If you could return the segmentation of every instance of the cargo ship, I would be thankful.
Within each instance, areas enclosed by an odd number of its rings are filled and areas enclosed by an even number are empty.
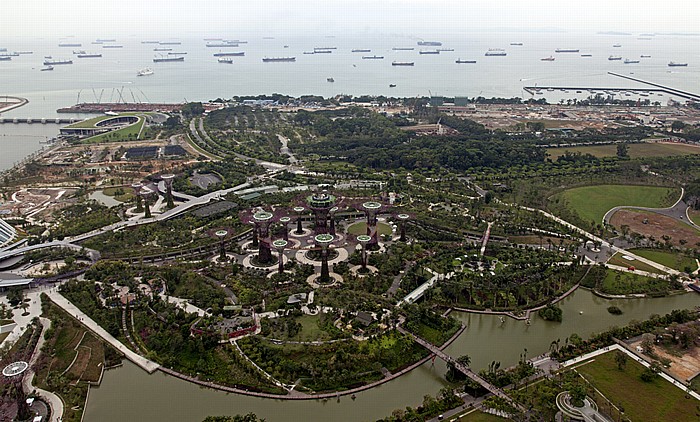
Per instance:
[[[371,56],[362,56],[362,59],[365,60],[379,60],[384,59],[384,56],[380,56],[375,55]]]
[[[218,62],[220,63],[229,64],[233,64],[234,62],[232,58],[218,58]]]
[[[392,66],[414,66],[414,62],[400,62],[394,61],[393,63],[392,61]]]
[[[672,61],[668,63],[669,68],[670,67],[686,67],[689,65],[686,63],[677,63]]]
[[[485,56],[505,56],[508,54],[502,49],[489,49],[485,54]]]
[[[73,54],[77,55],[78,54],[86,54],[85,50],[73,50]]]
[[[644,54],[639,57],[643,58],[651,58],[651,55],[644,55]]]
[[[160,44],[160,41],[152,40],[148,40],[144,41],[141,41],[141,44]]]
[[[412,51],[415,49],[412,47],[395,47],[391,49],[394,51]]]
[[[308,55],[312,55],[316,53],[313,51],[304,51],[303,54]]]
[[[336,47],[318,47],[314,48],[314,50],[335,50],[338,48]]]
[[[557,53],[577,53],[581,50],[577,49],[563,49],[559,48],[554,51]]]
[[[422,46],[442,46],[442,44],[441,42],[433,41],[421,41],[417,42],[417,45]]]
[[[59,43],[58,46],[61,47],[80,47],[83,45],[80,43]]]
[[[608,60],[611,61],[617,61],[622,60],[622,57],[620,56],[614,56],[612,55],[608,57]]]
[[[455,50],[452,48],[438,48],[437,51],[442,52],[452,52]]]
[[[521,46],[524,44],[521,42],[513,42],[509,44],[512,46]]]
[[[95,40],[97,41],[95,42],[100,43],[105,43],[116,42],[116,39],[99,39],[99,38]]]
[[[371,52],[371,49],[354,49],[350,51],[352,52],[355,53],[361,52],[362,53]]]
[[[633,64],[640,63],[640,60],[626,59],[624,60],[624,64]]]
[[[155,63],[164,62],[184,62],[185,58],[181,56],[177,56],[179,57],[157,57],[153,58],[153,62]]]
[[[476,63],[476,60],[466,60],[458,59],[454,62],[460,64],[472,64]]]
[[[0,56],[0,61],[9,61],[13,58],[10,56],[9,56],[4,55]]]
[[[418,53],[422,55],[426,55],[430,54],[433,55],[440,54],[440,51],[436,50],[422,50]]]
[[[296,57],[266,57],[261,60],[264,62],[294,62],[296,61]]]
[[[219,53],[214,53],[213,56],[215,57],[219,57],[238,56],[244,56],[245,54],[245,52],[221,52]]]
[[[179,41],[159,41],[158,44],[163,45],[181,45],[181,42]]]
[[[73,61],[68,59],[69,60],[61,59],[57,59],[53,60],[46,60],[43,62],[44,66],[62,65],[73,64]]]
[[[98,58],[102,57],[102,54],[86,53],[80,53],[82,54],[77,54],[77,57],[80,58]]]
[[[153,51],[157,51],[161,52],[168,51],[172,51],[172,48],[154,48]]]
[[[226,42],[222,43],[208,43],[207,42],[206,47],[213,47],[222,48],[231,47],[235,48],[240,46],[239,45],[238,43],[229,43]]]
[[[40,69],[40,71],[50,71],[54,70],[54,67],[52,66],[47,66],[45,67]]]
[[[614,44],[613,47],[615,48],[619,48],[623,46],[620,44]]]
[[[540,59],[542,60],[540,61],[555,61],[555,58],[551,56],[548,57]]]
[[[592,54],[581,54],[581,57],[592,57]]]
[[[188,53],[186,52],[169,52],[166,54],[171,55],[185,55]]]
[[[110,44],[108,45],[103,45],[102,48],[109,49],[114,49],[123,48],[123,46],[122,45],[118,45]]]
[[[332,50],[328,49],[324,49],[314,48],[314,53],[317,54],[328,54],[332,53]]]

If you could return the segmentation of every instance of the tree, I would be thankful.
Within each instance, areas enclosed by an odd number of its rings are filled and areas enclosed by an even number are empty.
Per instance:
[[[627,143],[619,143],[621,144],[617,144],[617,157],[620,158],[629,158],[628,151],[628,147]]]
[[[466,367],[469,367],[471,362],[471,359],[469,355],[462,355],[456,359],[457,363],[458,363]]]
[[[182,108],[182,114],[186,117],[191,117],[195,116],[200,115],[204,112],[204,109],[201,102],[191,102],[185,104]]]
[[[163,125],[166,129],[170,129],[170,130],[178,128],[180,125],[180,120],[179,116],[171,116],[166,119],[166,120],[163,124]]]
[[[618,350],[615,354],[614,358],[616,363],[619,370],[624,370],[625,367],[627,362],[628,356],[623,352]]]
[[[675,121],[673,121],[671,125],[671,128],[673,132],[680,131],[684,129],[686,125],[684,122],[677,120]]]

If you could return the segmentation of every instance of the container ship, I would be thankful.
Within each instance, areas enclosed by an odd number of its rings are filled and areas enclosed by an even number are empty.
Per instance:
[[[43,62],[44,66],[62,65],[73,64],[73,61],[69,59],[68,60],[62,59],[57,59],[53,60],[49,59],[50,60],[46,60]]]
[[[395,51],[412,51],[415,49],[412,47],[395,47],[391,49]]]
[[[168,51],[172,51],[172,48],[154,48],[153,51],[161,51],[159,52]]]
[[[263,62],[294,62],[296,61],[296,57],[271,57],[269,58],[267,57],[262,59]]]
[[[414,62],[400,62],[394,61],[393,63],[392,61],[392,66],[414,66]]]
[[[185,58],[181,56],[177,57],[157,57],[153,58],[153,62],[157,63],[162,62],[184,62]]]
[[[577,53],[581,50],[577,49],[561,49],[559,48],[554,51],[557,53]]]
[[[433,41],[421,41],[417,42],[417,45],[422,46],[442,46],[442,44],[441,42]]]
[[[364,53],[371,52],[371,49],[354,49],[350,51],[354,53]]]
[[[624,62],[624,64],[633,64],[640,63],[640,60],[629,59],[625,59]]]
[[[240,46],[239,45],[238,43],[231,43],[226,42],[222,43],[208,43],[207,42],[206,47],[210,47],[223,48],[231,47],[235,48]]]
[[[244,56],[245,54],[245,52],[221,52],[217,53],[214,53],[213,56],[215,57],[219,57],[238,56],[236,57]]]
[[[181,45],[181,42],[179,41],[159,41],[158,44],[163,45]]]
[[[686,63],[677,63],[672,61],[668,63],[669,68],[670,67],[686,67],[689,65]]]
[[[375,55],[371,56],[362,56],[362,59],[365,60],[379,60],[384,59],[384,56],[380,56]]]
[[[485,54],[485,56],[505,56],[508,54],[502,49],[489,49]]]
[[[620,56],[614,56],[612,55],[608,57],[608,60],[611,61],[617,61],[622,60],[622,57]]]
[[[431,54],[433,55],[440,54],[440,51],[436,50],[422,50],[418,52],[420,53],[418,54],[425,55]]]
[[[102,48],[109,49],[114,49],[123,48],[123,46],[122,45],[118,45],[110,44],[108,45],[103,45]]]
[[[330,49],[314,48],[314,53],[317,54],[328,54],[332,53],[332,50]]]
[[[80,47],[83,45],[80,43],[59,43],[58,46],[61,47]]]
[[[476,63],[476,60],[467,60],[457,59],[455,62],[455,63],[460,64],[472,64]]]
[[[171,55],[185,55],[188,53],[186,52],[169,52],[166,54]]]
[[[102,57],[102,54],[86,53],[80,53],[82,54],[77,54],[77,57],[80,58],[98,58]]]

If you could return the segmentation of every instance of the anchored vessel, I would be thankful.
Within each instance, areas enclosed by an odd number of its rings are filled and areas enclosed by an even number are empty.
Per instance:
[[[624,62],[625,64],[629,64],[640,63],[640,61],[638,60],[629,59],[625,59]]]
[[[155,57],[152,61],[156,63],[163,62],[184,62],[185,58],[181,56],[177,57]]]
[[[689,65],[686,63],[677,63],[672,61],[668,63],[669,68],[670,67],[686,67]]]
[[[417,45],[422,46],[442,46],[442,44],[441,42],[433,41],[419,41],[417,44]]]
[[[46,66],[60,65],[64,65],[71,64],[74,62],[72,60],[68,60],[60,59],[53,60],[49,59],[50,60],[46,60],[42,63]]]
[[[393,63],[392,61],[392,66],[414,66],[414,62],[400,62],[394,61]]]
[[[554,57],[550,56],[549,57],[543,58],[542,57],[541,61],[554,61],[555,59]]]
[[[261,60],[264,62],[294,62],[296,61],[296,57],[266,57]]]
[[[244,56],[245,54],[245,52],[222,52],[218,53],[214,53],[213,57],[218,57],[237,56]]]
[[[419,54],[424,55],[431,54],[435,55],[436,54],[440,54],[440,51],[436,50],[423,50],[419,51]]]
[[[476,60],[466,60],[458,59],[454,62],[460,64],[471,64],[476,63]]]
[[[375,55],[371,56],[363,56],[362,59],[366,60],[383,59],[384,59],[384,56],[380,56]]]
[[[354,53],[357,52],[371,52],[371,49],[354,49],[350,51]]]
[[[218,61],[219,63],[232,64],[234,63],[233,59],[231,58],[219,58]]]
[[[149,76],[154,74],[153,70],[149,69],[151,68],[146,68],[137,72],[137,76]]]
[[[559,48],[554,51],[557,53],[578,53],[579,51],[579,49],[561,49]]]
[[[489,49],[485,54],[485,56],[505,56],[508,54],[502,49]]]
[[[391,49],[395,51],[411,51],[415,49],[412,47],[395,47]]]
[[[80,58],[98,58],[102,57],[102,54],[88,53],[84,53],[80,54],[77,54],[77,57]]]
[[[608,57],[608,60],[613,61],[618,60],[622,60],[622,57],[620,56],[614,56],[612,55]]]

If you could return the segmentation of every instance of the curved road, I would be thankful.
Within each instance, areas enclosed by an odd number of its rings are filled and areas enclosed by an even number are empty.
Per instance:
[[[647,211],[666,216],[687,224],[699,230],[700,230],[700,226],[696,225],[689,217],[687,211],[689,207],[683,200],[684,194],[684,188],[680,188],[682,189],[680,197],[672,207],[662,208],[655,208],[635,206],[618,206],[611,209],[603,216],[603,223],[607,225],[610,224],[610,220],[617,210],[628,209]]]

